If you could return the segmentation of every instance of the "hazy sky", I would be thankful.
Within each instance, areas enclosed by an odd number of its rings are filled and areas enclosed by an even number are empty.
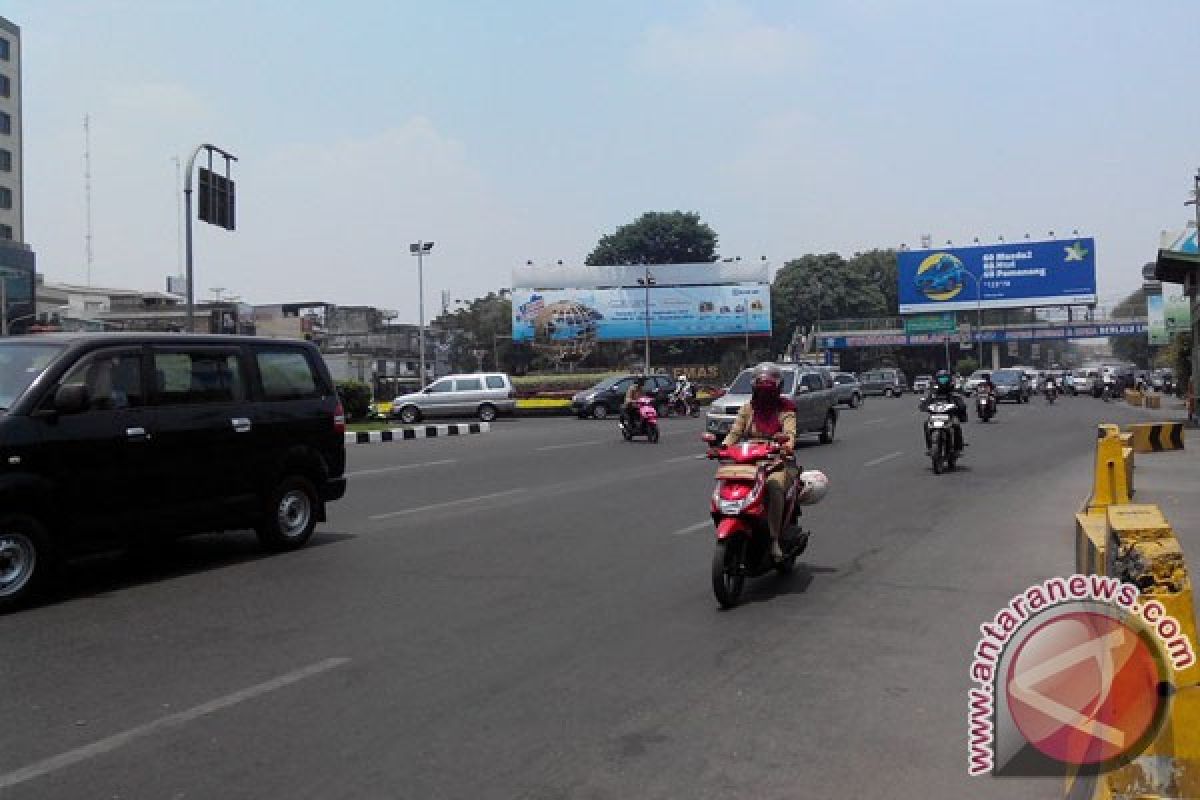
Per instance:
[[[160,289],[179,263],[175,157],[208,140],[238,154],[239,230],[231,234],[201,223],[196,226],[197,295],[219,286],[254,303],[317,299],[398,309],[404,319],[416,318],[416,274],[407,244],[421,237],[437,243],[426,269],[426,300],[435,305],[443,288],[465,299],[508,284],[514,262],[584,259],[598,237],[647,210],[694,209],[719,233],[722,255],[768,256],[775,265],[805,253],[917,244],[922,232],[958,243],[1073,229],[1095,236],[1103,299],[1137,286],[1141,264],[1153,258],[1161,228],[1181,226],[1190,212],[1182,206],[1200,161],[1199,52],[1200,10],[1195,1],[1043,0],[995,2],[681,2],[231,2],[7,0],[0,11],[23,28],[28,237],[49,280],[84,281],[83,115],[92,116],[94,284]]]

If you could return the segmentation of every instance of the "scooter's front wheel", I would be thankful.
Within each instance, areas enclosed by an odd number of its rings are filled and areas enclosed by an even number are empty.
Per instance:
[[[712,563],[712,582],[714,594],[721,607],[726,609],[734,607],[738,603],[744,585],[745,577],[741,562],[745,546],[745,536],[737,536],[730,539],[719,541],[715,545]]]
[[[657,443],[659,440],[659,430],[656,424],[655,426],[649,426],[647,433],[648,440],[652,443]]]
[[[942,474],[944,467],[944,432],[940,430],[935,430],[932,435],[931,450],[932,467],[935,474]]]

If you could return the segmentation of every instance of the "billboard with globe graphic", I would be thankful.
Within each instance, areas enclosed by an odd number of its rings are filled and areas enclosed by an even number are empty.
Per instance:
[[[770,289],[765,262],[751,264],[719,262],[715,263],[638,266],[581,266],[524,267],[514,271],[512,302],[513,341],[530,343],[568,356],[583,354],[596,342],[640,339],[647,334],[647,298],[649,302],[649,335],[655,339],[771,335]],[[651,278],[650,291],[638,282]]]
[[[1058,240],[1012,243],[943,249],[902,251],[898,253],[899,309],[901,314],[975,309],[977,305],[986,308],[1011,308],[1056,305],[1086,305],[1096,303],[1095,242],[1091,237]]]

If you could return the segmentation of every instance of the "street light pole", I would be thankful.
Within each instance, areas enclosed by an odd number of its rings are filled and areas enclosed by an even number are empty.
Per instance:
[[[188,333],[195,333],[194,263],[193,255],[192,208],[192,180],[196,159],[202,151],[208,151],[210,168],[212,160],[211,155],[214,151],[220,154],[226,159],[227,171],[229,162],[238,160],[235,156],[211,144],[205,143],[196,147],[188,161],[184,183],[185,253],[186,294]]]
[[[425,328],[423,282],[423,257],[431,251],[435,243],[420,241],[410,244],[410,254],[416,257],[418,261],[419,327],[419,379],[422,389],[427,385],[427,378],[425,360]]]
[[[638,283],[644,286],[645,294],[644,319],[645,328],[645,347],[644,374],[648,376],[650,373],[650,334],[651,330],[650,315],[650,289],[656,282],[647,265],[644,267],[645,273],[644,278],[639,278]]]

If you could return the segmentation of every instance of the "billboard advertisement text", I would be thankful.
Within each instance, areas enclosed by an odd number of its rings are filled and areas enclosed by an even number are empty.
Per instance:
[[[646,335],[645,289],[632,288],[513,290],[513,341],[566,342],[575,339],[606,341],[639,339]],[[650,289],[650,337],[655,338],[685,338],[739,335],[769,335],[771,331],[770,287],[766,285],[661,286]]]
[[[967,310],[977,308],[1011,308],[1052,305],[1083,305],[1096,303],[1095,246],[1093,238],[988,245],[934,250],[902,251],[898,253],[899,309],[901,314]]]

